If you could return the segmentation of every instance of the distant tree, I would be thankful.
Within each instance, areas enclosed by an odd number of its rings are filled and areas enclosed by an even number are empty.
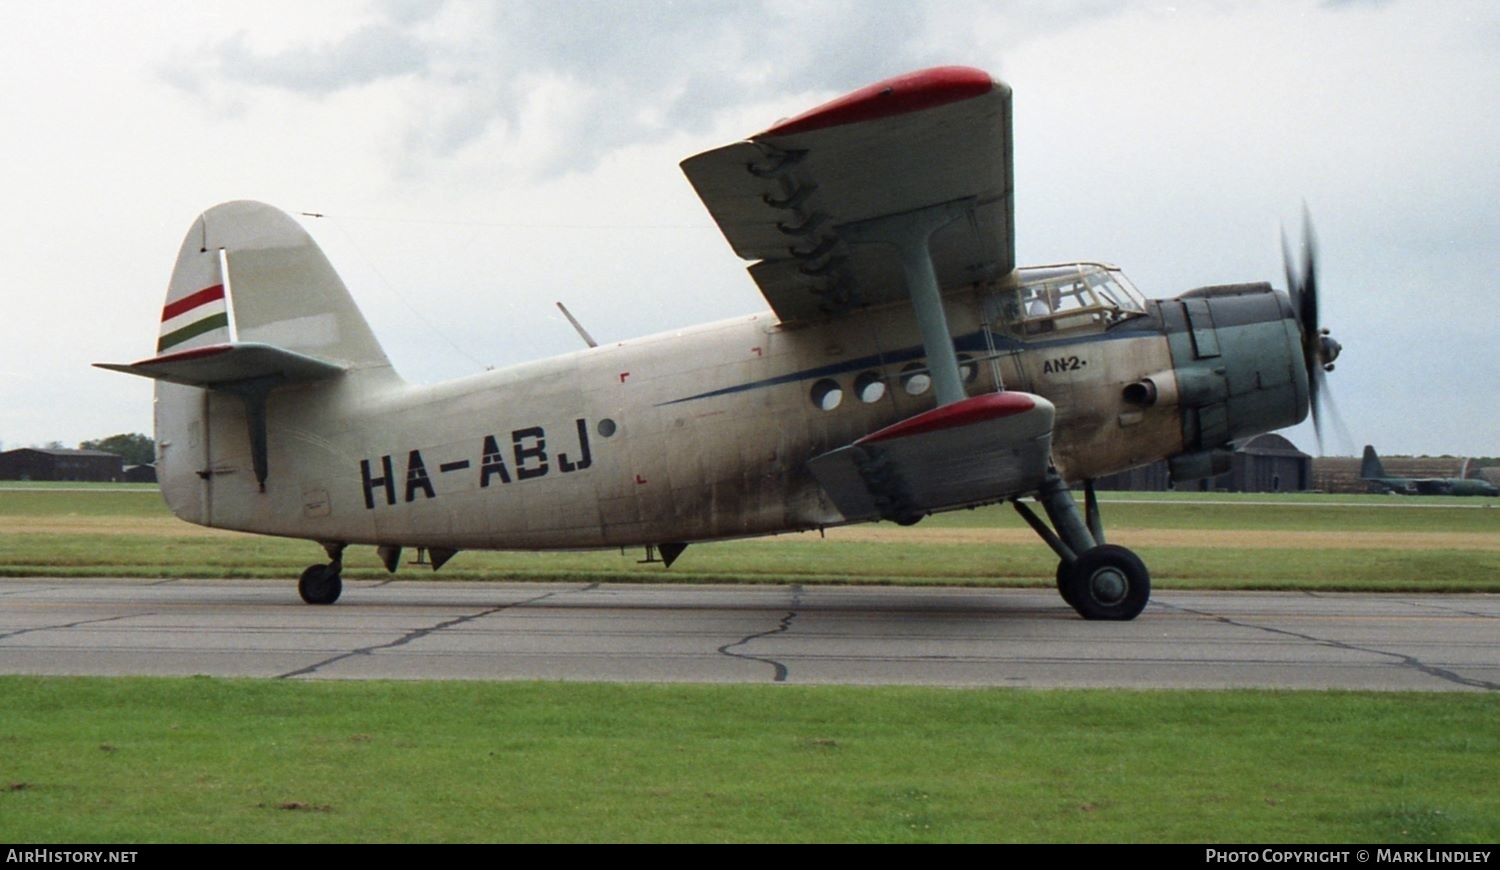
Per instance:
[[[120,455],[126,465],[151,464],[155,459],[154,440],[144,434],[132,433],[130,434],[119,434],[96,440],[84,441],[79,444],[79,449],[106,451]]]

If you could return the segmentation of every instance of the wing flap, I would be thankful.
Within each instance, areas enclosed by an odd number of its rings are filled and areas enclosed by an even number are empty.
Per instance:
[[[920,414],[810,460],[808,467],[840,511],[851,522],[881,518],[908,523],[934,511],[992,502],[1038,488],[1048,465],[1055,407],[1042,396],[1018,392],[1001,392],[977,396]]]
[[[838,230],[842,226],[949,202],[964,202],[968,216],[935,232],[930,245],[940,287],[946,289],[1009,273],[1014,266],[1010,88],[975,69],[947,67],[917,72],[870,86],[742,141],[688,158],[681,166],[738,256],[759,261],[750,271],[778,316],[792,320],[905,298],[899,271],[891,268],[892,256],[877,245],[850,245]]]
[[[129,364],[95,363],[96,367],[184,385],[212,389],[247,382],[299,383],[327,379],[343,374],[345,366],[268,344],[235,342],[193,349],[159,356]]]

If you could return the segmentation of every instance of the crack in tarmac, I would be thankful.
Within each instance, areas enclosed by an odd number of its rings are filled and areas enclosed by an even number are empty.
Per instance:
[[[53,584],[49,585],[40,585],[34,588],[28,587],[0,590],[0,596],[28,595],[36,592],[39,590],[45,591],[58,588],[63,584]]]
[[[75,621],[71,623],[24,628],[0,634],[0,640],[5,640],[32,632],[69,629],[81,626],[146,616],[154,616],[153,612],[124,614],[108,617]]]
[[[305,667],[277,675],[272,679],[285,679],[310,675],[323,668],[343,660],[405,645],[440,631],[504,611],[530,605],[558,595],[588,591],[599,587],[597,582],[578,589],[551,591],[534,597],[507,604],[492,606],[476,612],[452,618],[427,627],[414,629],[389,642],[363,647],[333,656]]]
[[[1413,600],[1406,602],[1412,606],[1427,608],[1433,610],[1467,616],[1488,619],[1495,619],[1500,618],[1498,614],[1477,611]]]
[[[795,584],[790,587],[792,594],[791,610],[781,618],[777,627],[766,631],[747,635],[738,640],[719,647],[717,651],[725,656],[768,664],[773,667],[773,682],[786,682],[789,672],[785,664],[771,658],[730,651],[733,647],[745,645],[754,640],[787,632],[797,615],[797,610],[800,606],[803,589],[800,584]]]
[[[1390,651],[1322,638],[1286,629],[1240,621],[1227,617],[1178,605],[1156,602],[1164,608],[1208,618],[1221,623],[1304,640],[1323,646],[1348,651],[1358,652],[1394,658],[1398,666],[1408,667],[1430,676],[1459,685],[1500,692],[1500,683],[1465,677],[1446,669],[1424,663],[1416,657]]]

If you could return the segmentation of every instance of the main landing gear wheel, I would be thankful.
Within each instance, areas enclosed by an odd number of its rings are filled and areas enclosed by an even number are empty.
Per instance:
[[[1077,610],[1077,606],[1072,596],[1072,591],[1070,585],[1070,565],[1064,561],[1060,561],[1056,570],[1056,584],[1058,592],[1065,602]]]
[[[1056,582],[1060,596],[1084,618],[1091,620],[1132,620],[1145,608],[1150,596],[1150,575],[1141,559],[1128,549],[1104,543],[1104,529],[1092,480],[1084,480],[1086,511],[1080,511],[1066,483],[1055,469],[1050,468],[1034,496],[1054,526],[1049,526],[1018,498],[1011,501],[1016,511],[1061,560],[1056,572]]]
[[[298,587],[300,596],[307,604],[322,605],[333,604],[339,597],[342,590],[340,567],[336,564],[315,564],[307,568],[300,577]]]
[[[1086,551],[1070,566],[1063,564],[1058,570],[1059,590],[1066,601],[1086,620],[1132,620],[1143,610],[1150,596],[1150,580],[1148,571],[1138,556],[1125,547],[1103,544]]]

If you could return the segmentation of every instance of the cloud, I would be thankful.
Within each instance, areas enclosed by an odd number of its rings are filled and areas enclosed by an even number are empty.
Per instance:
[[[981,3],[834,2],[830,3],[630,0],[600,4],[554,0],[522,3],[386,3],[373,7],[336,38],[308,38],[272,49],[258,47],[243,31],[222,39],[192,61],[166,70],[166,78],[185,90],[226,89],[223,105],[237,105],[269,92],[319,99],[356,87],[388,87],[402,103],[396,175],[421,177],[429,167],[472,149],[503,156],[520,172],[542,176],[590,169],[610,150],[670,133],[705,129],[724,108],[774,95],[827,97],[912,68],[958,61],[993,67],[998,47],[1117,13],[1119,2],[1021,5],[997,14]]]
[[[275,87],[309,94],[320,95],[397,76],[420,74],[427,68],[428,54],[419,42],[403,30],[389,24],[382,23],[359,29],[334,42],[307,48],[289,49],[265,54],[254,51],[243,32],[228,38],[217,51],[221,75],[229,82]]]

